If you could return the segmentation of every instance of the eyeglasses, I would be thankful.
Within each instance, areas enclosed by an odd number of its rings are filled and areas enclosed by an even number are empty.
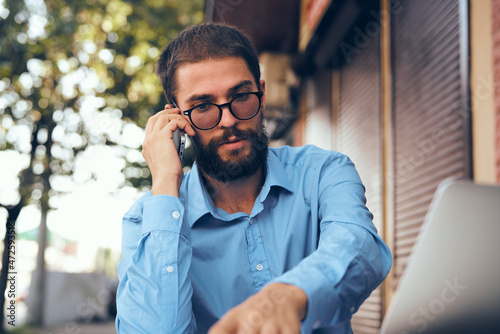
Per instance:
[[[232,115],[239,120],[248,120],[254,117],[259,113],[261,105],[261,99],[264,92],[249,92],[237,94],[231,101],[220,105],[212,103],[203,103],[182,112],[183,114],[188,116],[194,126],[201,130],[208,130],[217,126],[222,118],[223,108],[227,106]]]

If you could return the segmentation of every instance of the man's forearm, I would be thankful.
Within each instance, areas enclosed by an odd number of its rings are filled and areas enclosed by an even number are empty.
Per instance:
[[[302,261],[295,267],[273,281],[297,285],[307,294],[308,302],[306,318],[301,322],[306,333],[316,327],[335,326],[348,320],[370,293],[384,278],[390,268],[391,260],[390,254],[383,243],[364,228],[350,224],[342,224],[332,223],[327,233],[323,233],[318,249]],[[340,240],[337,235],[344,235]]]
[[[188,273],[190,267],[192,252],[190,244],[182,234],[181,229],[183,214],[183,208],[179,200],[170,196],[151,196],[144,201],[142,221],[135,217],[125,217],[123,223],[122,259],[118,268],[120,282],[117,294],[117,316],[116,325],[118,333],[193,333],[196,328],[191,305],[192,288]]]

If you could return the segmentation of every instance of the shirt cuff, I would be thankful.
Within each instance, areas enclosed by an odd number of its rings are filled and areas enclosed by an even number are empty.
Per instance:
[[[330,326],[341,323],[350,318],[356,310],[354,305],[349,305],[349,301],[341,300],[339,295],[336,291],[335,287],[331,287],[331,282],[326,278],[322,272],[313,266],[309,266],[306,273],[302,267],[296,267],[273,280],[268,284],[279,282],[293,285],[299,287],[306,293],[308,301],[307,302],[306,316],[302,321],[302,333],[308,333],[317,328]],[[336,304],[336,308],[331,306]]]
[[[180,233],[185,210],[183,205],[177,197],[166,195],[155,195],[146,199],[144,205],[142,228],[142,235],[143,235],[155,230],[169,231],[181,234]]]

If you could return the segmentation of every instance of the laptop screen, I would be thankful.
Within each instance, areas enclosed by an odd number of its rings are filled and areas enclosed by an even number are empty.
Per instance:
[[[419,333],[500,333],[500,186],[478,185],[470,181],[458,180],[446,180],[438,187],[405,270],[382,325],[380,332],[384,334]]]

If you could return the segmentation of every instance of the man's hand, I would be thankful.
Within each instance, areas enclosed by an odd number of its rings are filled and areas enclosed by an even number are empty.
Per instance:
[[[307,301],[307,295],[299,288],[292,285],[281,283],[272,283],[264,288],[241,304],[228,311],[218,322],[214,324],[208,333],[211,334],[244,334],[257,333],[270,334],[277,333],[296,334],[300,333],[300,325],[301,319],[305,316]]]
[[[153,195],[162,194],[177,196],[183,175],[182,167],[173,142],[173,132],[177,129],[183,129],[189,136],[194,136],[195,132],[188,120],[175,108],[171,105],[166,105],[164,110],[157,113],[149,118],[146,128],[145,138],[143,144],[143,149],[142,153],[147,163],[152,175],[152,179],[153,183],[152,188]]]

